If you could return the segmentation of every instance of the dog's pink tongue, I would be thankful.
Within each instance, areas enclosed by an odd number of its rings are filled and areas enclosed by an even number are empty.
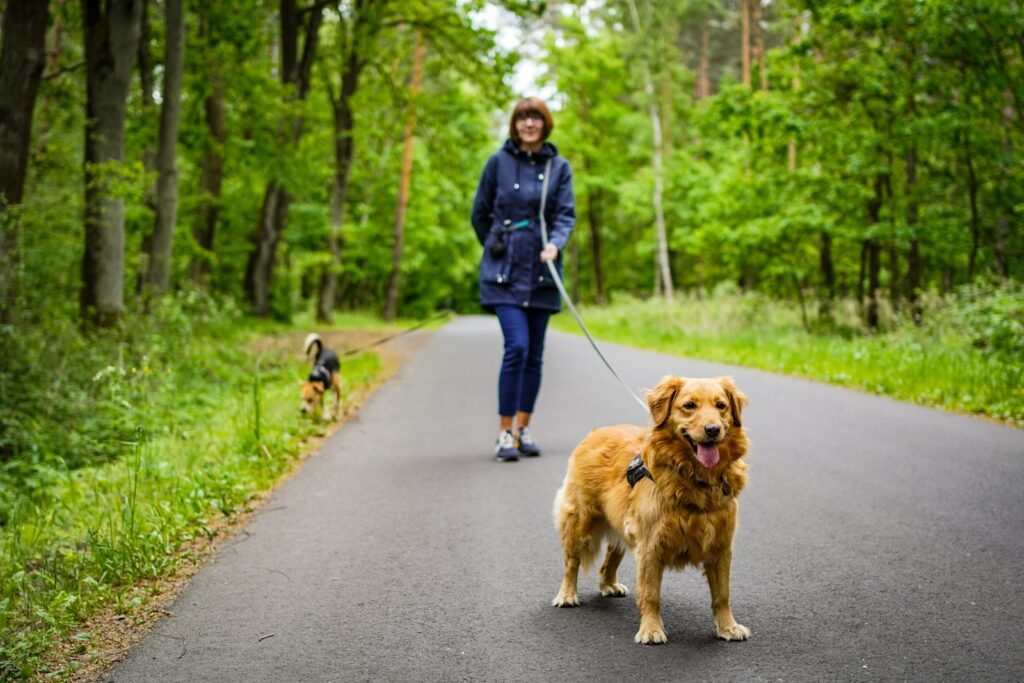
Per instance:
[[[712,468],[719,462],[719,452],[717,444],[706,445],[697,443],[697,457],[700,463],[707,468]]]

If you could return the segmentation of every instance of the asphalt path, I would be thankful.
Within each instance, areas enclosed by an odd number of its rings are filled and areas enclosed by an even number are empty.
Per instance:
[[[337,433],[196,576],[147,639],[106,678],[112,681],[870,681],[1020,681],[1024,675],[1024,431],[846,390],[766,373],[605,344],[606,355],[634,388],[653,387],[667,373],[691,376],[731,374],[751,400],[743,419],[752,444],[733,561],[732,606],[738,621],[753,630],[749,642],[716,641],[706,580],[697,569],[666,573],[661,601],[669,643],[645,647],[632,642],[639,621],[632,595],[636,565],[628,555],[619,574],[631,597],[601,598],[594,573],[580,577],[581,608],[560,610],[549,605],[561,582],[562,557],[550,510],[573,446],[594,427],[625,422],[644,423],[645,415],[578,336],[549,333],[544,380],[532,430],[545,452],[540,458],[500,464],[492,458],[501,338],[494,318],[472,317],[456,319],[432,335],[394,377]]]

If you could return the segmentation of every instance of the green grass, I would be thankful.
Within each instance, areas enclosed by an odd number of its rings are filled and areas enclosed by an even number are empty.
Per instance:
[[[762,369],[837,384],[925,405],[990,417],[1024,427],[1024,365],[1017,354],[981,349],[961,325],[949,321],[960,312],[939,307],[928,311],[924,327],[889,320],[890,332],[869,335],[859,329],[852,308],[836,312],[838,317],[847,319],[846,325],[815,333],[806,331],[798,308],[757,296],[722,295],[700,300],[685,297],[671,307],[662,300],[626,300],[607,307],[586,307],[579,312],[595,338],[684,356]],[[566,331],[579,331],[571,315],[556,316],[556,327]]]
[[[297,385],[309,369],[293,347],[304,333],[254,321],[221,312],[190,318],[186,329],[173,310],[148,327],[101,340],[83,338],[67,328],[62,350],[81,353],[76,362],[87,366],[64,374],[62,395],[36,400],[11,372],[3,376],[5,395],[24,395],[28,404],[4,406],[4,457],[0,467],[0,680],[71,675],[67,664],[48,657],[55,643],[71,636],[84,654],[95,635],[82,627],[90,616],[111,606],[127,615],[143,606],[148,596],[135,588],[140,582],[171,576],[189,557],[181,551],[192,541],[212,536],[219,521],[230,520],[292,467],[307,438],[321,428],[299,414]],[[376,382],[385,368],[373,352],[345,359],[341,368],[347,395]],[[338,322],[337,329],[383,328],[376,319],[349,315]],[[23,329],[18,348],[32,349],[39,340]],[[15,352],[13,365],[31,363],[34,356]],[[45,435],[63,430],[78,436],[47,439]],[[76,445],[87,452],[72,466]]]

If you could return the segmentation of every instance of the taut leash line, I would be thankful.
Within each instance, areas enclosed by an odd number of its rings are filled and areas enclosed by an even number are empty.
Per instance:
[[[358,348],[349,350],[339,354],[342,358],[356,355],[376,346],[380,345],[394,339],[417,330],[434,321],[450,315],[453,311],[446,309],[433,316],[422,321],[410,327],[393,334],[383,337],[371,343]]]
[[[553,260],[547,260],[546,264],[560,294],[581,329],[594,350],[605,366],[639,404],[646,414],[650,412],[646,402],[637,395],[622,378],[604,356],[583,322],[565,288]],[[548,235],[546,227],[546,220],[544,215],[550,170],[552,162],[550,158],[546,165],[542,187],[540,217],[540,225],[544,248],[548,243]]]

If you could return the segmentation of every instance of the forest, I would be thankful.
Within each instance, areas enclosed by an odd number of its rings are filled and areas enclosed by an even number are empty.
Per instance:
[[[477,249],[465,219],[482,161],[500,142],[519,55],[501,49],[479,19],[484,2],[360,1],[81,2],[11,1],[4,12],[2,77],[3,317],[11,325],[33,325],[55,316],[101,327],[132,323],[160,299],[192,289],[232,300],[249,313],[283,319],[310,308],[324,321],[343,308],[416,316],[443,307],[473,310]],[[553,139],[577,171],[578,230],[572,248],[569,284],[582,301],[606,302],[621,291],[643,297],[705,292],[724,284],[826,308],[837,299],[856,298],[871,329],[884,323],[883,309],[919,315],[921,296],[988,279],[1020,279],[1022,178],[1014,150],[1021,144],[1024,41],[1018,2],[869,2],[629,2],[505,2],[500,21],[515,22],[539,47],[542,83],[557,114]]]
[[[238,439],[254,452],[268,452],[269,422],[260,423],[261,381],[292,381],[295,366],[269,362],[251,378],[248,339],[300,325],[389,325],[446,312],[479,313],[477,269],[481,252],[468,217],[483,164],[505,139],[511,106],[521,96],[541,94],[555,115],[551,140],[572,165],[578,222],[566,255],[566,287],[584,310],[618,317],[610,325],[676,329],[671,307],[735,303],[755,311],[788,310],[809,340],[876,340],[905,329],[917,339],[952,336],[959,355],[980,359],[979,374],[998,375],[1003,403],[980,408],[980,388],[951,406],[1012,421],[1024,419],[1024,229],[1024,8],[1013,0],[37,0],[0,0],[0,531],[10,531],[60,497],[71,477],[134,457],[159,434],[179,439],[202,429],[221,394],[254,398],[257,424]],[[6,534],[8,590],[0,591],[0,631],[30,633],[42,608],[61,629],[92,609],[52,596],[44,607],[15,606],[22,587],[55,556]],[[0,678],[35,672],[44,640],[0,641]],[[198,486],[186,522],[247,499],[225,482],[221,491]],[[165,567],[126,569],[122,562],[110,585],[165,571]],[[295,427],[280,427],[280,451],[295,453]],[[378,371],[370,359],[356,369],[368,378]]]

